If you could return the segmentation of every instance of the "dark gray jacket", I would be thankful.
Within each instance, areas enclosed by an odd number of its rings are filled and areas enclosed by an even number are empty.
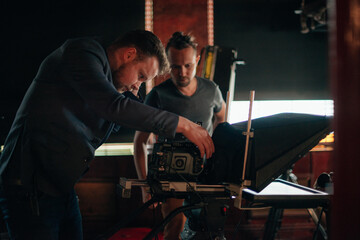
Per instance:
[[[117,92],[113,85],[110,68],[105,49],[96,40],[87,38],[69,40],[49,55],[42,63],[37,74],[28,90],[16,115],[15,119],[5,143],[3,152],[0,158],[0,174],[3,182],[11,181],[7,178],[18,178],[24,186],[31,188],[35,185],[41,190],[50,194],[57,195],[69,192],[87,169],[89,162],[93,159],[95,150],[101,143],[105,136],[111,129],[113,123],[143,131],[153,132],[171,137],[174,136],[179,117],[174,114],[156,109],[126,98],[121,94]]]

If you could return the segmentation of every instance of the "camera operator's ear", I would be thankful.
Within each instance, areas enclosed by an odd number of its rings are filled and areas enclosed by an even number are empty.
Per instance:
[[[132,47],[127,47],[124,52],[124,56],[123,57],[124,63],[127,63],[132,61],[136,59],[137,55],[137,51],[136,48]]]

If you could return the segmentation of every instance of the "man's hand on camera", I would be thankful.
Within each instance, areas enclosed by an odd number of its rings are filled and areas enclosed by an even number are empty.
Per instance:
[[[205,129],[199,125],[183,117],[179,116],[179,122],[176,131],[183,134],[183,135],[197,146],[200,152],[202,158],[206,153],[206,158],[210,158],[214,152],[215,148],[211,137],[208,133],[206,129]]]

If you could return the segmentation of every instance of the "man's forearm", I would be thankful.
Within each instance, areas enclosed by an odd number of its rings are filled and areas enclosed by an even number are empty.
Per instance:
[[[147,161],[147,156],[144,150],[138,150],[140,149],[144,149],[141,147],[139,148],[137,148],[137,150],[134,151],[134,161],[137,174],[138,178],[142,180],[145,179],[146,179],[147,173],[147,169],[145,161],[146,163]]]
[[[142,179],[146,179],[147,175],[147,142],[149,135],[148,133],[141,132],[137,132],[135,133],[134,144],[134,162],[137,174],[139,179],[144,180]]]

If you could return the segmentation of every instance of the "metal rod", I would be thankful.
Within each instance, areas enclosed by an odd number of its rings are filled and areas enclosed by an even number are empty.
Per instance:
[[[225,114],[225,122],[227,122],[229,118],[228,114],[229,115],[230,99],[230,91],[227,91],[226,105]]]
[[[247,160],[248,153],[249,141],[251,125],[252,109],[253,104],[254,100],[255,92],[253,89],[251,92],[250,90],[250,100],[249,111],[247,127],[246,137],[246,141],[244,157],[244,163],[243,168],[242,179],[244,182],[245,178],[245,172]]]

